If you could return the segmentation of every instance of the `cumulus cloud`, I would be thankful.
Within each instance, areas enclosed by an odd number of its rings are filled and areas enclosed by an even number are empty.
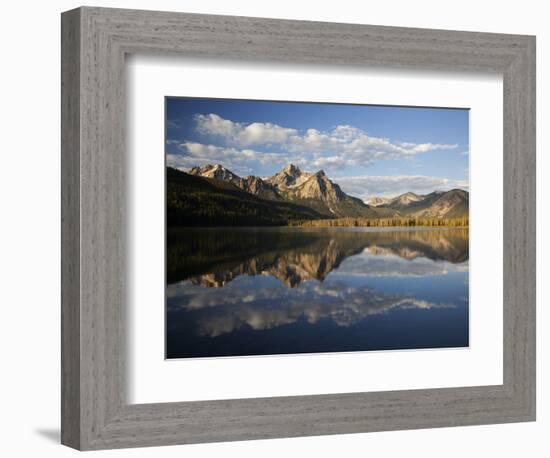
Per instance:
[[[428,176],[375,176],[337,177],[358,167],[365,167],[384,160],[408,159],[432,151],[454,150],[457,144],[442,144],[429,142],[419,143],[392,140],[388,138],[372,136],[362,129],[344,124],[335,126],[332,130],[326,131],[310,128],[303,131],[268,122],[243,123],[224,118],[215,113],[195,115],[195,130],[202,135],[201,142],[188,140],[178,141],[172,138],[167,141],[167,165],[184,170],[201,165],[220,163],[240,175],[268,175],[291,162],[307,171],[325,170],[349,194],[364,199],[376,196],[393,196],[410,191],[422,194],[438,190],[457,188],[468,189],[468,181]]]
[[[296,129],[282,126],[272,123],[255,122],[251,123],[236,122],[212,113],[195,115],[196,130],[203,135],[218,141],[222,141],[225,146],[238,149],[242,151],[253,146],[276,147],[280,151],[279,158],[283,158],[287,161],[294,160],[293,155],[302,158],[302,163],[313,168],[324,167],[328,169],[339,169],[350,166],[364,166],[382,160],[412,157],[418,154],[439,150],[448,150],[456,148],[457,144],[417,143],[394,141],[387,138],[371,136],[363,130],[349,125],[338,125],[328,132],[312,128],[301,132]]]
[[[361,129],[348,125],[338,125],[331,131],[326,132],[313,128],[308,129],[302,134],[296,129],[283,127],[277,124],[256,122],[247,124],[233,121],[223,118],[216,114],[195,116],[197,130],[202,133],[217,136],[232,144],[240,147],[265,144],[278,144],[291,151],[297,149],[311,151],[329,150],[338,151],[357,151],[369,149],[373,152],[412,155],[433,150],[450,149],[457,148],[457,144],[444,144],[400,142],[392,142],[386,138],[371,136]]]
[[[418,194],[424,194],[439,190],[443,191],[457,188],[468,190],[469,186],[468,180],[452,180],[447,178],[416,175],[401,175],[397,176],[366,176],[344,177],[338,178],[337,182],[346,193],[350,194],[363,199],[367,199],[373,196],[392,197],[407,192],[414,192]]]
[[[261,152],[251,149],[240,149],[233,147],[224,147],[213,145],[186,141],[179,144],[178,147],[183,154],[167,154],[167,164],[172,167],[185,170],[195,166],[217,163],[223,164],[237,174],[244,175],[251,173],[254,168],[274,164],[281,166],[286,165],[287,158],[275,153]]]
[[[216,114],[210,114],[204,115],[200,114],[195,116],[196,128],[200,133],[218,136],[231,143],[241,146],[246,146],[277,143],[285,143],[290,136],[299,135],[296,129],[282,127],[276,124],[270,123],[253,122],[248,124],[236,122],[223,118]]]

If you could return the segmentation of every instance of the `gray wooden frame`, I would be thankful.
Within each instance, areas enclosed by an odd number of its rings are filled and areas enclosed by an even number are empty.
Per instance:
[[[83,7],[62,14],[62,443],[82,450],[346,433],[526,421],[535,420],[535,37],[526,36],[266,19]],[[503,385],[451,388],[135,405],[128,404],[125,397],[126,215],[125,86],[125,55],[129,53],[156,53],[215,58],[356,66],[389,66],[410,68],[499,72],[504,77],[504,370]]]

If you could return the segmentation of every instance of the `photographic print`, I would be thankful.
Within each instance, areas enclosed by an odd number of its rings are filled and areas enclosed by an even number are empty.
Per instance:
[[[463,347],[469,346],[469,109],[172,97],[165,97],[166,210],[166,359]]]

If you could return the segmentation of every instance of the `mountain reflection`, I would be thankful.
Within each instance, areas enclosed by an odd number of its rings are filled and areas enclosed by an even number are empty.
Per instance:
[[[468,345],[469,313],[469,246],[467,229],[395,230],[371,230],[360,228],[214,228],[169,231],[167,240],[166,349],[167,358],[255,355],[416,348],[464,347]]]
[[[282,229],[261,229],[244,231],[230,228],[226,230],[192,229],[169,231],[168,238],[167,278],[169,284],[188,280],[194,285],[210,288],[221,288],[240,276],[270,276],[279,280],[289,288],[294,288],[310,280],[323,281],[333,270],[350,275],[420,276],[444,273],[446,263],[463,264],[469,259],[468,229],[417,230],[407,231],[382,231],[314,229],[310,230],[286,228]]]

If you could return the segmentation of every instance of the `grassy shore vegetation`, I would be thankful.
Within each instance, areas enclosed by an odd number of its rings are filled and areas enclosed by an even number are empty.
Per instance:
[[[469,217],[455,218],[436,218],[414,217],[393,217],[391,218],[379,218],[375,219],[367,218],[348,218],[328,219],[306,220],[297,220],[289,221],[289,226],[310,227],[469,227]]]

